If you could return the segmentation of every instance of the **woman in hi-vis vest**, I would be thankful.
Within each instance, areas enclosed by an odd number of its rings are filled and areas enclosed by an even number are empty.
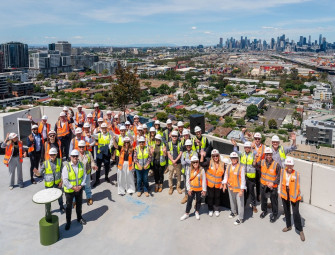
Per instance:
[[[8,133],[4,142],[2,143],[1,148],[5,148],[4,164],[8,167],[9,171],[10,182],[9,183],[9,188],[11,191],[14,187],[15,171],[16,168],[17,170],[17,182],[20,188],[24,188],[22,173],[22,166],[23,158],[26,157],[26,152],[23,151],[23,146],[22,141],[18,141],[18,135],[15,133]]]

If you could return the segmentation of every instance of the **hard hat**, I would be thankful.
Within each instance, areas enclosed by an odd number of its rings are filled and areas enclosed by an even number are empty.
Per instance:
[[[98,118],[98,122],[103,122],[103,118],[99,117],[101,118]]]
[[[112,114],[112,111],[108,110],[106,113],[107,115]]]
[[[69,110],[68,107],[64,106],[63,109],[63,111],[68,111]]]
[[[56,131],[52,130],[51,129],[48,133],[48,135],[52,134],[56,134]]]
[[[202,130],[201,129],[199,126],[196,126],[194,130],[194,132],[198,132]]]
[[[57,149],[55,148],[51,148],[48,153],[50,155],[57,155],[58,153]]]
[[[78,150],[74,149],[74,151],[73,149],[70,155],[73,156],[79,156],[79,154]]]
[[[169,118],[166,122],[166,124],[172,124],[171,118],[170,120]]]
[[[84,123],[83,127],[86,128],[90,128],[90,124],[87,122],[85,123]]]
[[[130,125],[130,123],[131,122],[127,121],[126,120],[125,125]]]
[[[178,136],[178,132],[174,130],[174,131],[171,132],[171,136]]]
[[[10,133],[8,138],[11,140],[12,139],[16,138],[17,136],[17,134],[15,133]]]
[[[189,139],[187,139],[185,143],[185,146],[192,146],[192,141]]]
[[[61,117],[65,117],[66,116],[65,112],[61,112],[59,116]]]
[[[82,105],[79,104],[77,107],[78,108],[82,108]]]
[[[197,155],[195,155],[191,157],[191,162],[198,161],[199,161],[199,159]]]
[[[268,147],[266,147],[264,151],[265,154],[272,154],[273,153],[272,148]]]
[[[107,128],[107,123],[102,123],[101,126],[101,128]]]
[[[143,129],[147,129],[148,128],[146,124],[144,124],[142,125]]]
[[[244,143],[244,147],[251,147],[252,143],[251,145],[251,142],[247,141]]]
[[[177,124],[178,127],[183,127],[184,125],[185,124],[181,121],[180,120]]]
[[[237,153],[235,152],[233,152],[230,154],[230,158],[238,158],[239,157]]]
[[[160,121],[158,120],[157,120],[153,123],[156,125],[160,125]]]
[[[188,129],[183,129],[182,135],[189,135],[190,133]]]
[[[123,124],[122,127],[121,125],[119,129],[122,130],[126,130],[126,128]]]
[[[99,105],[100,104],[96,103],[95,102],[94,107],[99,107]]]
[[[151,132],[156,132],[156,129],[153,127],[152,127],[148,130]]]
[[[143,126],[141,125],[140,124],[137,128],[138,131],[143,130]]]
[[[48,119],[47,115],[43,115],[42,118],[42,120],[47,120]]]
[[[139,118],[138,114],[137,116],[136,114],[134,117],[135,120],[135,118]]]
[[[276,135],[275,134],[272,138],[272,142],[280,142],[280,140],[278,136]]]
[[[93,116],[90,112],[87,116],[88,118],[93,117]]]
[[[78,143],[78,146],[81,147],[86,146],[86,142],[84,140],[80,140]]]
[[[289,165],[293,166],[294,165],[294,161],[293,158],[289,157],[288,156],[285,160],[285,165]]]
[[[130,138],[128,137],[126,137],[122,140],[125,142],[130,142]]]
[[[162,136],[160,134],[156,134],[155,136],[155,140],[156,139],[162,140]]]
[[[33,124],[31,129],[38,129],[38,127],[35,123],[34,126]]]
[[[82,133],[82,129],[79,127],[75,129],[75,134],[77,134]]]
[[[215,155],[220,154],[218,150],[217,149],[213,149],[211,153],[211,155]]]
[[[117,114],[113,117],[116,119],[120,118],[119,117],[119,115]]]
[[[262,135],[258,132],[257,131],[254,135],[254,138],[262,138]]]
[[[138,142],[145,142],[145,139],[142,135],[140,138],[139,136]]]

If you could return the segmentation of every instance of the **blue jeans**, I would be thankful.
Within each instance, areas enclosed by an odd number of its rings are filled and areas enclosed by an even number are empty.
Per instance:
[[[91,183],[90,185],[91,178],[91,174],[87,174],[86,179],[85,190],[86,198],[88,199],[92,198]]]
[[[148,179],[148,175],[149,169],[145,170],[136,170],[137,180],[137,191],[140,192],[148,192],[149,186]],[[142,187],[142,182],[143,184],[143,190]]]

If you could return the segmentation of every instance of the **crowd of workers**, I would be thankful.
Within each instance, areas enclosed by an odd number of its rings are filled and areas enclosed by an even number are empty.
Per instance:
[[[300,234],[301,241],[305,240],[299,211],[300,193],[300,175],[294,168],[294,160],[286,155],[296,148],[296,135],[291,133],[292,146],[287,147],[280,145],[280,139],[276,135],[272,137],[272,145],[268,147],[261,143],[262,136],[259,132],[252,135],[246,129],[242,130],[241,139],[244,144],[243,152],[238,150],[236,141],[232,139],[234,150],[227,158],[222,157],[217,149],[213,149],[208,139],[203,135],[200,127],[194,127],[195,136],[191,138],[189,130],[184,127],[184,122],[178,121],[176,129],[172,125],[172,121],[168,119],[164,130],[157,119],[151,128],[139,122],[139,116],[135,115],[132,122],[129,117],[122,124],[118,115],[108,110],[104,116],[97,103],[93,112],[88,114],[83,111],[82,106],[78,105],[75,114],[71,108],[64,107],[53,129],[48,121],[48,117],[44,115],[39,123],[29,117],[32,123],[32,132],[27,138],[28,151],[24,150],[23,144],[16,133],[8,133],[2,148],[6,148],[4,162],[8,167],[10,180],[8,188],[13,189],[16,169],[18,186],[23,188],[22,167],[23,158],[29,156],[31,165],[30,170],[31,183],[36,184],[35,178],[43,176],[46,188],[58,188],[64,191],[66,199],[66,208],[62,197],[58,200],[61,212],[66,214],[66,230],[70,229],[72,208],[76,208],[78,222],[85,226],[86,222],[82,217],[83,189],[85,192],[88,206],[93,204],[92,189],[99,185],[103,164],[105,181],[110,183],[109,173],[112,165],[117,165],[117,183],[119,195],[132,194],[149,197],[149,185],[148,176],[153,175],[155,183],[154,192],[163,192],[164,174],[168,174],[168,192],[171,196],[175,189],[179,194],[183,193],[181,181],[183,175],[185,195],[180,203],[186,204],[185,214],[179,220],[188,219],[192,206],[195,199],[195,219],[200,219],[199,211],[203,197],[207,196],[208,216],[220,216],[220,192],[228,192],[231,210],[229,218],[236,218],[235,225],[243,223],[247,201],[250,197],[250,207],[254,214],[258,213],[256,200],[261,202],[260,218],[264,218],[268,212],[268,197],[270,197],[272,211],[270,222],[275,222],[278,217],[278,194],[281,197],[287,226],[282,231],[286,232],[292,229],[291,216],[291,205],[293,210],[294,226]],[[91,188],[92,171],[97,171]]]

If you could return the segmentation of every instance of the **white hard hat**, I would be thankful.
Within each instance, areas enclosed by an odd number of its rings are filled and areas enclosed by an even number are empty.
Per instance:
[[[293,166],[294,165],[294,161],[293,158],[289,157],[288,156],[285,160],[285,165],[289,165]]]
[[[112,114],[112,112],[113,111],[109,110],[105,113],[108,114]]]
[[[132,140],[128,137],[126,137],[122,140],[125,142],[130,142]]]
[[[93,117],[93,116],[90,112],[87,116],[89,119],[89,117]]]
[[[254,138],[262,138],[262,135],[258,132],[257,131],[254,135]]]
[[[73,156],[79,156],[79,154],[78,150],[74,149],[74,151],[73,149],[70,155]]]
[[[17,134],[15,133],[10,133],[8,138],[11,140],[12,139],[16,138],[17,136]]]
[[[86,128],[90,128],[90,124],[87,122],[85,123],[84,123],[83,127]]]
[[[82,147],[85,146],[86,146],[86,142],[83,140],[81,140],[78,142],[78,146]]]
[[[169,118],[166,122],[166,124],[172,124],[171,118],[170,120]]]
[[[123,124],[121,127],[120,125],[120,130],[126,130],[126,128]]]
[[[196,126],[194,130],[194,132],[198,132],[202,130],[201,129],[199,126]]]
[[[35,124],[31,126],[33,127],[30,129],[37,129],[39,127]]]
[[[187,139],[185,143],[185,146],[191,146],[192,145],[192,141],[189,139]]]
[[[268,147],[266,147],[264,151],[265,154],[272,154],[273,152],[272,148]]]
[[[142,135],[140,138],[139,136],[138,142],[145,142],[145,139]]]
[[[244,143],[244,147],[251,147],[252,143],[251,145],[251,142],[247,141]]]
[[[54,130],[50,130],[48,133],[48,135],[52,134],[56,134],[56,131]]]
[[[183,129],[182,135],[189,135],[190,133],[188,129]]]
[[[62,117],[66,116],[67,115],[63,112],[61,112],[59,116]]]
[[[116,119],[120,118],[119,117],[119,115],[117,114],[113,117]]]
[[[230,154],[230,158],[238,158],[239,157],[237,153],[235,152],[233,152]]]
[[[77,107],[78,108],[82,108],[82,105],[79,104]]]
[[[182,126],[183,128],[184,124],[182,121],[179,121],[177,124],[178,127],[181,127]]]
[[[43,115],[42,118],[42,120],[47,120],[48,119],[47,115]]]
[[[79,127],[78,126],[75,130],[75,134],[77,134],[82,133],[82,129]]]
[[[98,118],[98,122],[103,122],[103,118],[99,117],[101,118]]]
[[[175,130],[171,132],[171,136],[178,136],[178,131],[175,131]]]
[[[58,153],[57,149],[55,148],[51,148],[48,153],[50,155],[57,155]]]
[[[102,123],[101,126],[101,128],[107,128],[107,123]]]
[[[156,129],[153,127],[152,127],[148,130],[151,132],[156,132]]]
[[[99,105],[100,104],[96,103],[95,102],[94,107],[99,107]]]
[[[280,140],[278,136],[276,135],[275,134],[272,138],[272,142],[280,142]]]
[[[143,126],[141,125],[140,124],[137,128],[138,131],[143,130]]]
[[[139,118],[138,114],[137,116],[136,114],[134,117],[135,120],[135,118]]]
[[[162,140],[162,136],[160,134],[156,134],[155,136],[155,140],[156,139]]]
[[[130,123],[131,122],[127,121],[126,120],[125,125],[130,125]]]
[[[147,129],[148,128],[146,124],[144,124],[142,125],[143,129]]]
[[[191,157],[191,162],[198,161],[199,161],[199,159],[197,155],[195,155]]]
[[[68,111],[69,110],[68,107],[64,106],[63,109],[63,111]]]
[[[158,120],[157,120],[153,123],[156,125],[160,125],[160,121]]]
[[[217,149],[213,149],[211,153],[211,155],[215,155],[220,154],[218,150]]]

